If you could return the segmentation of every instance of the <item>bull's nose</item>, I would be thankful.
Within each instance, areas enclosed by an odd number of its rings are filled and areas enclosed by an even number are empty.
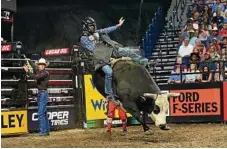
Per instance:
[[[160,127],[159,128],[162,130],[170,130],[170,127],[166,124],[162,124],[158,126]]]
[[[159,127],[161,129],[165,127],[165,124],[160,124]]]

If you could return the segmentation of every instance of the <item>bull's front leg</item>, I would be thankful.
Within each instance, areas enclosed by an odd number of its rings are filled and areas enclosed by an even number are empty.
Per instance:
[[[144,133],[150,135],[148,134],[153,134],[153,133],[150,127],[148,127],[145,121],[145,116],[142,116],[144,115],[140,113],[140,111],[137,106],[135,102],[134,104],[134,101],[129,101],[129,100],[126,102],[127,101],[123,102],[124,107],[128,113],[129,113],[139,122],[140,122],[143,127]]]

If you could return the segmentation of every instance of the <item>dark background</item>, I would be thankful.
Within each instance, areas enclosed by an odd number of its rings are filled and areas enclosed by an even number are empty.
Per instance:
[[[171,0],[144,0],[141,18],[141,27],[139,33],[139,39],[136,39],[136,34],[140,4],[140,0],[17,0],[17,11],[15,15],[14,38],[15,41],[22,41],[24,44],[24,52],[28,53],[41,52],[48,48],[70,47],[74,44],[78,44],[78,38],[81,34],[81,20],[86,16],[90,16],[95,19],[99,28],[108,27],[117,24],[120,17],[124,17],[126,20],[123,26],[118,30],[110,34],[111,38],[119,42],[124,45],[128,46],[138,45],[147,29],[148,24],[150,23],[156,8],[159,5],[163,6],[165,13],[170,5]],[[2,23],[2,35],[4,39],[10,39],[10,32],[9,34],[10,26],[6,23]]]

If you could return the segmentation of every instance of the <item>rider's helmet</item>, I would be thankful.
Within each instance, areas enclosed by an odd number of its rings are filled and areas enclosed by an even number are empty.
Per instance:
[[[91,17],[86,17],[82,22],[83,31],[89,32],[91,34],[95,33],[97,28],[95,20]]]

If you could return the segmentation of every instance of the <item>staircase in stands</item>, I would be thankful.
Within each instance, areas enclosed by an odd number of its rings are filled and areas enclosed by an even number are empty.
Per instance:
[[[168,79],[175,64],[177,54],[177,50],[179,46],[179,33],[185,24],[187,20],[186,14],[188,6],[192,2],[189,0],[183,0],[185,1],[178,0],[179,4],[180,5],[176,7],[176,0],[173,0],[168,12],[166,19],[168,21],[163,31],[161,32],[157,41],[154,49],[152,49],[152,56],[149,58],[154,60],[159,59],[159,61],[156,65],[151,67],[149,70],[150,73],[153,77],[157,83],[158,85],[162,85],[167,84]],[[172,15],[168,14],[172,12]]]

